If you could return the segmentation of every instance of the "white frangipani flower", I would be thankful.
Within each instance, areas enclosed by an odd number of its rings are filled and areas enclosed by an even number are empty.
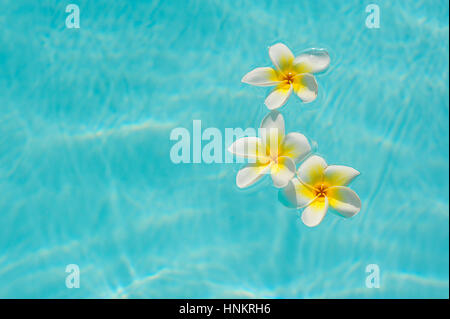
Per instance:
[[[357,194],[352,190],[346,186],[360,173],[356,170],[350,167],[337,165],[330,165],[329,167],[323,158],[314,155],[305,160],[298,169],[297,177],[293,178],[283,190],[285,196],[287,200],[298,208],[304,208],[302,215],[302,220],[304,224],[310,227],[317,226],[323,219],[329,207],[329,206],[345,217],[351,217],[357,214],[360,210],[361,206],[361,202]]]
[[[269,48],[269,55],[276,69],[269,67],[260,67],[253,70],[248,73],[242,78],[242,82],[257,86],[276,86],[274,90],[268,95],[265,101],[266,106],[271,110],[276,109],[284,105],[293,91],[298,95],[303,102],[312,102],[317,96],[318,86],[314,76],[312,74],[323,71],[328,68],[330,61],[330,55],[324,50],[314,49],[295,57],[286,45],[278,43]]]
[[[259,132],[260,137],[245,137],[237,140],[228,148],[229,152],[241,157],[252,159],[254,163],[250,163],[239,171],[236,178],[237,187],[244,188],[256,183],[264,174],[270,173],[275,187],[280,188],[285,187],[294,176],[297,162],[298,163],[310,152],[311,148],[305,136],[299,133],[293,132],[285,135],[285,124],[283,116],[277,111],[272,111],[263,120],[260,127]]]

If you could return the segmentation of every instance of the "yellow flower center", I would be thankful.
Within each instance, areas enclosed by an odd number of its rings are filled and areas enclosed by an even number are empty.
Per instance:
[[[286,73],[281,75],[282,81],[285,82],[287,83],[285,84],[293,84],[294,80],[294,78],[296,74],[290,71]]]
[[[314,193],[316,197],[326,197],[327,195],[327,186],[323,184],[320,184],[314,188]]]

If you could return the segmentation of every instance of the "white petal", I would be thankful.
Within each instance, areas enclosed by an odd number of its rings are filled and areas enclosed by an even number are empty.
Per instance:
[[[261,67],[253,70],[248,73],[242,78],[242,82],[245,83],[257,86],[271,86],[276,85],[279,83],[278,78],[276,71],[272,68],[268,67]]]
[[[302,214],[302,220],[305,225],[310,227],[314,227],[318,225],[323,219],[328,209],[328,201],[326,197],[320,197],[312,202],[312,203],[305,208]]]
[[[302,134],[295,132],[293,132],[286,135],[282,143],[282,148],[281,155],[291,157],[295,163],[298,163],[310,152],[311,148],[309,143],[306,137]]]
[[[288,86],[284,85],[282,87],[278,86],[269,94],[265,100],[265,104],[269,110],[273,110],[279,108],[285,104],[290,96],[293,90],[291,85]]]
[[[295,93],[299,96],[302,101],[306,103],[311,102],[316,99],[318,92],[318,85],[313,75],[307,73],[301,74],[296,76],[294,80],[293,89]]]
[[[278,157],[279,150],[281,147],[282,142],[284,138],[285,126],[285,122],[283,116],[277,111],[272,111],[265,116],[260,125],[259,134],[261,138],[267,154],[273,157]]]
[[[342,186],[335,186],[327,189],[327,198],[328,196],[330,206],[334,209],[339,213],[345,217],[351,217],[355,215],[360,211],[361,207],[361,203],[360,199],[356,193],[348,187]]]
[[[285,128],[285,123],[284,118],[280,112],[276,111],[272,111],[266,115],[263,119],[260,125],[260,127],[262,132],[266,131],[267,132],[271,130],[269,129],[275,129],[283,136],[284,136]]]
[[[297,178],[292,178],[289,182],[287,186],[283,190],[283,195],[286,200],[294,206],[298,208],[304,207],[308,205],[315,199],[315,195],[311,189],[300,182]]]
[[[305,160],[301,165],[298,170],[298,176],[302,182],[310,186],[315,187],[316,184],[323,182],[324,174],[327,164],[324,159],[316,155],[313,155]]]
[[[295,58],[293,63],[295,68],[301,73],[314,73],[321,72],[328,68],[330,63],[330,57],[327,51],[318,49],[315,49],[302,54]]]
[[[235,141],[228,149],[228,151],[238,156],[246,158],[257,158],[263,161],[267,158],[265,152],[265,148],[260,137],[244,137]]]
[[[273,183],[276,188],[281,188],[286,186],[289,182],[295,175],[295,168],[296,170],[295,163],[288,157],[279,157],[277,163],[274,163],[271,167],[271,175]]]
[[[270,173],[270,168],[271,164],[270,163],[265,165],[255,164],[250,164],[241,169],[237,174],[236,179],[236,185],[240,188],[244,188],[250,186],[259,180],[263,175],[268,173],[269,171]]]
[[[294,56],[287,46],[281,43],[277,43],[269,48],[269,55],[273,63],[277,68],[277,69],[282,71],[287,68],[290,68],[292,65],[294,60]]]
[[[329,186],[344,186],[349,184],[354,178],[360,174],[359,171],[347,166],[335,165],[331,165],[326,168],[324,175],[324,182]]]

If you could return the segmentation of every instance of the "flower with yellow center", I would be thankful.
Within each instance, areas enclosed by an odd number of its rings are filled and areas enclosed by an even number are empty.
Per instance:
[[[297,173],[297,177],[293,178],[283,190],[284,195],[287,200],[298,208],[304,208],[302,215],[302,220],[304,224],[310,227],[317,226],[323,219],[329,207],[329,206],[345,217],[351,217],[357,214],[360,210],[361,206],[361,202],[357,194],[352,190],[346,186],[360,173],[356,170],[348,166],[332,165],[328,166],[324,159],[318,156],[311,156],[300,166]]]
[[[330,65],[330,58],[328,53],[324,50],[314,49],[295,57],[286,45],[279,43],[269,47],[269,55],[276,69],[269,67],[260,67],[253,70],[248,73],[242,78],[242,82],[257,86],[275,86],[275,88],[267,97],[265,101],[266,106],[271,110],[276,109],[284,105],[293,91],[298,95],[303,102],[312,102],[317,96],[318,86],[314,76],[312,74],[324,71]]]
[[[305,136],[299,133],[293,132],[285,135],[285,125],[283,116],[277,111],[272,111],[263,120],[260,127],[259,132],[260,137],[248,137],[240,138],[231,145],[228,150],[235,155],[246,158],[251,159],[253,163],[250,163],[239,171],[236,177],[236,183],[238,187],[243,188],[247,187],[255,183],[265,174],[271,174],[274,186],[278,188],[285,187],[295,175],[296,164],[298,163],[310,152],[311,148]]]

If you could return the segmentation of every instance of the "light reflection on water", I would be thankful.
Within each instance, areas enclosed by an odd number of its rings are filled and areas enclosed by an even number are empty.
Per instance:
[[[20,1],[1,1],[0,20],[5,27],[0,32],[0,297],[99,297],[156,298],[179,297],[370,298],[391,297],[448,298],[448,151],[448,4],[444,2],[381,3],[381,29],[365,29],[365,6],[358,1],[342,3],[325,1],[160,2],[78,1],[81,11],[81,30],[65,30],[64,4],[57,1]],[[317,143],[317,152],[331,163],[353,166],[363,174],[352,184],[364,203],[360,214],[347,221],[329,213],[319,227],[310,229],[301,224],[297,213],[277,202],[277,192],[267,180],[247,191],[237,190],[234,181],[239,164],[217,164],[175,165],[170,162],[170,129],[178,126],[192,128],[192,119],[201,119],[203,127],[256,127],[267,112],[263,104],[267,89],[241,85],[240,78],[253,67],[270,65],[266,47],[282,40],[296,53],[311,47],[324,47],[331,52],[332,66],[317,78],[320,88],[318,100],[306,105],[293,97],[281,110],[286,120],[287,131],[299,131]],[[81,289],[66,289],[64,266],[76,262],[81,268]],[[366,264],[378,263],[382,276],[380,289],[365,288]]]

